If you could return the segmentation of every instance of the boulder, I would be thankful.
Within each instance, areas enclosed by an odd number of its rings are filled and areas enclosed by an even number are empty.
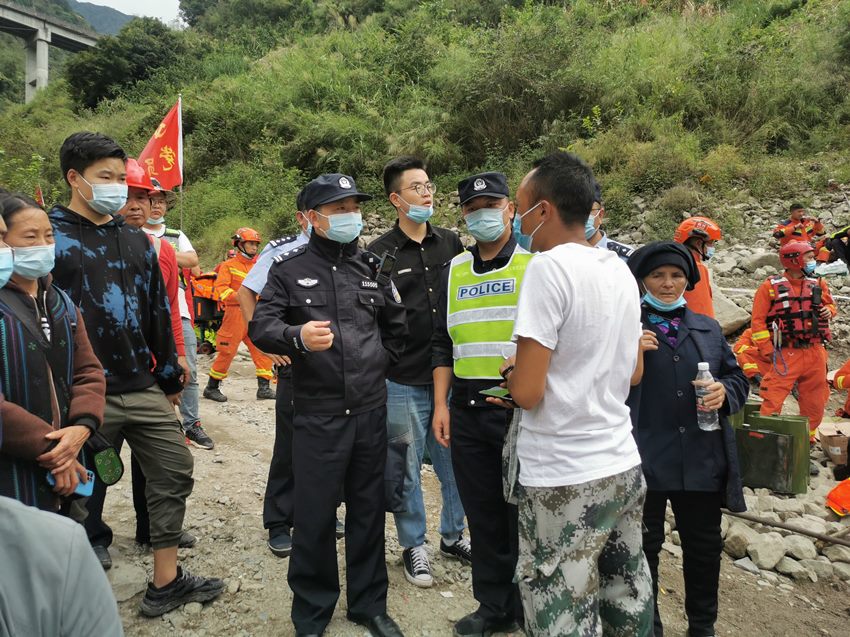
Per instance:
[[[792,534],[784,538],[786,550],[786,555],[798,560],[809,559],[815,559],[818,553],[814,543],[808,538]]]
[[[833,566],[828,560],[814,559],[804,559],[799,562],[801,566],[807,569],[816,575],[820,580],[830,580],[833,576]]]
[[[787,499],[783,498],[775,498],[774,501],[773,511],[780,513],[788,513],[796,515],[802,515],[804,510],[804,504],[802,501],[792,498]]]
[[[775,499],[772,495],[764,494],[759,494],[757,497],[757,502],[758,510],[763,513],[768,512],[773,512]]]
[[[747,548],[760,534],[743,523],[734,520],[730,526],[725,539],[724,550],[732,557],[736,559],[742,558],[747,555]]]
[[[773,569],[776,565],[785,555],[785,545],[782,536],[775,532],[768,532],[770,533],[761,534],[748,546],[747,552],[755,565],[762,569]]]
[[[723,293],[717,285],[712,283],[712,297],[715,314],[715,318],[721,326],[724,335],[728,335],[735,332],[750,322],[750,314],[732,301]]]
[[[124,602],[145,591],[147,584],[147,572],[142,568],[133,564],[121,561],[116,561],[111,569],[105,573],[112,587],[115,597],[118,602]]]
[[[745,557],[734,561],[733,565],[755,575],[760,575],[760,570],[749,558]]]
[[[753,273],[760,268],[765,267],[771,267],[773,271],[778,272],[782,270],[777,252],[771,252],[765,251],[763,252],[755,252],[744,257],[741,261],[740,265],[747,273]]]
[[[726,259],[715,262],[713,259],[710,264],[710,268],[713,273],[722,276],[730,274],[738,265],[736,260],[732,259]]]
[[[815,518],[786,517],[786,524],[794,528],[810,532],[824,534],[827,530],[826,523],[822,520]],[[788,516],[792,516],[793,514],[788,513],[783,515]]]
[[[798,562],[786,556],[779,560],[775,567],[777,571],[798,581],[807,580],[817,582],[817,576],[808,570]]]
[[[833,570],[835,577],[843,581],[850,581],[850,564],[842,563],[833,563]]]
[[[850,564],[850,547],[838,545],[831,545],[824,548],[822,552],[824,556],[828,558],[833,563],[834,567],[836,563],[845,563]]]

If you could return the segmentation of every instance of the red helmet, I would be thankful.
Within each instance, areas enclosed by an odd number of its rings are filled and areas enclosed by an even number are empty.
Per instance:
[[[803,269],[803,258],[806,253],[815,251],[810,243],[803,241],[791,241],[780,248],[779,253],[780,262],[785,269]]]
[[[154,186],[145,169],[140,165],[136,159],[132,158],[128,158],[126,162],[126,183],[128,187],[133,188],[133,187],[143,189],[149,192],[153,192],[157,190]]]
[[[722,237],[721,227],[711,219],[706,217],[697,216],[686,219],[678,226],[674,234],[673,240],[684,245],[688,239],[694,237],[700,238],[706,240],[719,241]]]
[[[237,248],[242,242],[251,241],[258,243],[261,242],[260,234],[254,229],[246,227],[243,227],[238,229],[232,238],[233,244]]]

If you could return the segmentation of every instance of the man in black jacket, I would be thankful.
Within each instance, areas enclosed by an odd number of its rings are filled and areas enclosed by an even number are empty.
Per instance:
[[[80,132],[67,137],[60,151],[61,168],[72,194],[68,207],[56,205],[50,212],[56,244],[54,283],[64,290],[79,307],[87,324],[93,349],[104,368],[107,384],[106,411],[100,433],[117,444],[126,439],[148,480],[147,492],[155,572],[140,606],[143,614],[156,617],[190,601],[211,601],[223,591],[223,580],[193,576],[177,566],[177,554],[187,499],[193,488],[193,462],[172,406],[179,404],[183,373],[177,359],[164,283],[153,246],[143,232],[125,225],[116,214],[127,201],[125,153],[112,139],[96,133]],[[91,520],[87,520],[88,535],[104,568],[112,566],[107,549],[113,532],[100,521],[106,486],[98,481],[88,505]]]
[[[367,627],[374,636],[401,636],[401,630],[386,613],[387,577],[384,548],[384,469],[386,462],[386,373],[400,359],[407,334],[404,305],[392,282],[376,276],[356,245],[363,224],[359,203],[371,197],[357,191],[353,178],[340,174],[327,174],[314,179],[304,189],[303,200],[313,232],[308,243],[276,257],[249,327],[249,337],[265,352],[290,356],[293,370],[295,511],[298,517],[298,531],[294,536],[288,581],[293,593],[292,619],[298,635],[321,635],[330,620],[339,595],[335,540],[335,508],[341,488],[346,502],[345,538],[346,542],[348,618]]]

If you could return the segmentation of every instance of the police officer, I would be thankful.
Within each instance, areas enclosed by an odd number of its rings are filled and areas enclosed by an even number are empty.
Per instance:
[[[340,174],[325,174],[311,181],[304,189],[303,201],[313,232],[309,243],[277,257],[250,324],[249,333],[262,350],[291,357],[293,370],[294,448],[295,510],[299,512],[288,578],[293,595],[292,618],[298,635],[321,635],[332,616],[340,592],[334,535],[334,513],[340,489],[344,490],[346,505],[346,543],[348,619],[366,626],[373,636],[401,636],[401,631],[386,612],[387,578],[384,545],[384,469],[386,462],[386,370],[400,359],[407,334],[404,306],[393,284],[376,277],[356,243],[363,225],[359,203],[371,198],[357,190],[353,178]]]
[[[469,231],[477,242],[470,250],[454,257],[444,270],[433,344],[434,415],[433,424],[435,439],[446,447],[451,440],[452,460],[458,489],[469,524],[472,546],[472,576],[474,596],[480,605],[478,610],[460,619],[454,626],[454,635],[488,635],[492,632],[511,632],[523,617],[517,588],[513,581],[517,557],[517,508],[504,500],[502,485],[502,449],[511,413],[488,403],[480,392],[502,382],[499,370],[503,360],[515,352],[511,337],[521,281],[532,255],[518,245],[512,235],[511,220],[514,214],[505,175],[493,171],[465,178],[457,185],[463,214]],[[451,405],[447,401],[451,387]]]
[[[614,252],[625,262],[634,251],[633,247],[623,243],[611,240],[601,228],[606,213],[602,199],[601,185],[597,182],[594,182],[594,203],[590,214],[585,224],[585,236],[590,245],[600,249],[607,249]]]

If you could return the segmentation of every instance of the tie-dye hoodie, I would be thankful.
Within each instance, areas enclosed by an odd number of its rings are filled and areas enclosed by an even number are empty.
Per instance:
[[[99,226],[63,206],[55,206],[49,214],[53,226],[56,244],[56,263],[53,271],[54,283],[66,292],[80,309],[94,350],[104,369],[107,381],[107,394],[114,395],[144,390],[156,382],[166,394],[178,393],[182,388],[176,350],[171,328],[168,300],[157,257],[147,236],[140,230],[125,225],[121,217],[117,216],[107,223]]]

